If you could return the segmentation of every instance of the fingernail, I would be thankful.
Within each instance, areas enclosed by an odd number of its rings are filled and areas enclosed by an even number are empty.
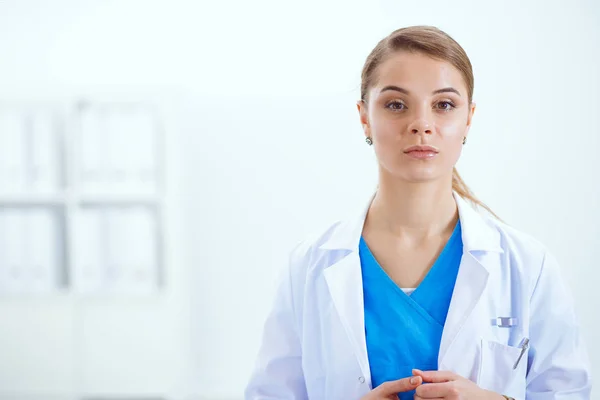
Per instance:
[[[416,384],[418,380],[417,377],[414,377],[410,379],[410,383],[412,384]]]

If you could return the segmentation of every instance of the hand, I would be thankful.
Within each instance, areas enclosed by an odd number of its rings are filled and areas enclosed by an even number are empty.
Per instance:
[[[422,378],[419,376],[414,376],[392,381],[385,382],[374,389],[362,398],[360,400],[398,400],[398,393],[407,392],[413,390],[422,384]]]
[[[496,393],[482,389],[469,380],[451,372],[447,371],[422,371],[414,369],[412,375],[421,377],[428,384],[422,385],[416,388],[415,400],[428,399],[467,400],[503,400],[504,397]]]

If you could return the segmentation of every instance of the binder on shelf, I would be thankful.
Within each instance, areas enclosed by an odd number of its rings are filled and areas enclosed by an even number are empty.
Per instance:
[[[11,293],[15,293],[22,292],[26,287],[25,247],[25,218],[23,210],[11,207],[0,210],[0,225],[2,234],[0,238],[0,270],[2,274],[0,277],[0,286],[4,292]]]
[[[158,172],[158,126],[153,116],[150,112],[143,110],[137,110],[128,115],[127,122],[126,120],[131,143],[137,148],[136,154],[132,168],[131,182],[140,192],[153,192],[157,190]]]
[[[7,243],[7,236],[9,233],[6,226],[5,211],[0,209],[0,293],[6,292],[8,283],[9,265],[5,249],[9,243]]]
[[[127,279],[133,292],[151,292],[157,289],[158,285],[158,236],[156,219],[157,215],[152,208],[137,207],[131,209],[127,219],[127,224],[129,227],[129,235],[135,238],[130,255],[131,259],[127,260]]]
[[[60,138],[58,130],[58,122],[54,113],[43,111],[39,111],[30,115],[28,126],[29,135],[27,135],[28,141],[27,145],[29,149],[28,175],[29,187],[33,192],[54,193],[58,190],[61,183],[62,162],[59,156],[59,143]]]
[[[105,247],[106,237],[105,220],[104,211],[101,209],[89,207],[79,209],[76,215],[74,244],[73,248],[74,254],[74,265],[72,271],[72,279],[76,291],[80,293],[95,293],[103,291],[106,287],[104,268],[106,252]]]
[[[52,207],[42,208],[37,206],[24,210],[25,234],[25,278],[26,291],[41,293],[47,293],[58,289],[59,285],[61,265],[63,261],[62,252],[63,245],[58,210]]]
[[[129,141],[129,133],[123,123],[123,118],[122,113],[112,110],[106,113],[105,125],[106,129],[105,133],[107,140],[108,147],[106,153],[107,156],[106,171],[112,191],[120,191],[127,187],[129,179],[131,159],[136,157],[134,144]]]
[[[124,210],[112,207],[106,211],[107,235],[107,255],[105,267],[105,274],[107,285],[114,291],[122,291],[126,286],[124,271],[125,267],[124,262],[128,255],[128,253],[133,245],[127,231],[128,228],[124,222]]]
[[[109,181],[107,176],[105,167],[108,150],[105,125],[105,120],[101,111],[90,109],[86,109],[79,115],[79,126],[80,134],[78,138],[79,146],[79,173],[83,191],[92,193],[102,191],[106,186]]]
[[[18,111],[2,110],[0,113],[0,193],[22,193],[25,189],[26,168],[25,127],[23,116]]]
[[[60,222],[57,210],[53,207],[12,206],[0,209],[0,290],[6,293],[47,293],[57,289],[63,244],[64,237],[60,234]]]
[[[108,211],[108,236],[109,240],[107,265],[108,271],[107,276],[112,289],[118,292],[133,293],[150,293],[157,288],[157,254],[156,225],[155,214],[151,208],[138,206],[130,207],[116,207]]]

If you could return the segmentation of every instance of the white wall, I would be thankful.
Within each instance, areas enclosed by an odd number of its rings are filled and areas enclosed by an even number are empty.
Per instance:
[[[506,221],[540,239],[556,254],[572,287],[596,376],[600,371],[600,346],[593,340],[600,331],[600,318],[596,310],[600,223],[600,181],[598,177],[600,141],[600,4],[591,1],[551,2],[536,1],[495,3],[468,1],[400,2],[389,0],[377,2],[319,1],[185,2],[40,0],[0,2],[0,98],[66,99],[82,94],[102,97],[138,95],[161,105],[169,126],[169,275],[172,279],[164,296],[144,303],[55,299],[45,302],[0,300],[0,353],[12,355],[0,358],[0,396],[20,392],[115,394],[137,393],[239,398],[251,368],[262,325],[273,291],[273,280],[292,244],[309,232],[362,206],[376,183],[374,156],[364,143],[354,107],[362,62],[377,40],[397,27],[415,24],[435,24],[455,37],[466,49],[475,67],[477,113],[459,168],[468,184]],[[43,334],[19,335],[24,329],[43,329]],[[55,347],[39,345],[54,336]]]

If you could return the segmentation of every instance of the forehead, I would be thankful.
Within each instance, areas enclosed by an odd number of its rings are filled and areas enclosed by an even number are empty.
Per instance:
[[[412,92],[423,92],[430,93],[435,90],[447,87],[453,87],[460,91],[461,95],[467,96],[466,84],[461,73],[453,65],[446,61],[436,59],[418,52],[412,52],[402,51],[395,53],[387,58],[383,63],[379,65],[376,71],[376,78],[373,89],[381,88],[388,85],[394,85],[402,87]]]

